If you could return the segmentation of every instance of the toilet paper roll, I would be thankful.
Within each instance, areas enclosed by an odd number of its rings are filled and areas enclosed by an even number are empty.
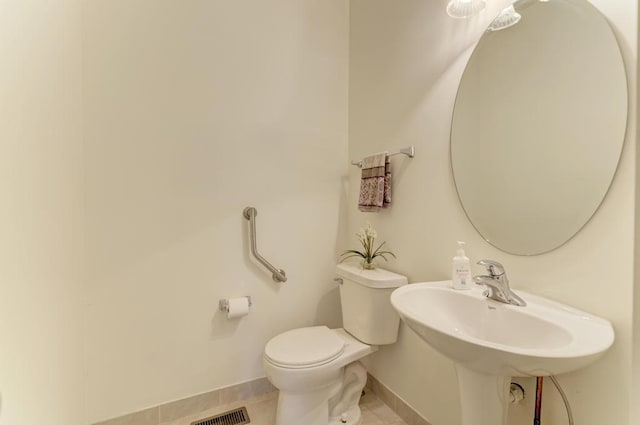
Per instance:
[[[230,319],[244,316],[249,313],[249,299],[246,297],[241,297],[237,298],[233,298],[228,300],[228,307],[227,318]]]

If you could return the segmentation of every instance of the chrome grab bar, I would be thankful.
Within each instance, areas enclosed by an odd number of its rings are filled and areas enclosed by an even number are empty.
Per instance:
[[[243,216],[250,222],[250,249],[253,256],[273,274],[273,280],[277,282],[286,282],[287,278],[284,270],[278,269],[271,264],[257,252],[256,231],[255,218],[257,214],[257,210],[253,207],[246,207],[243,212]]]

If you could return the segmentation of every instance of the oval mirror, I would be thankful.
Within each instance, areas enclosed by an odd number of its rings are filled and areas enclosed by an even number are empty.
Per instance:
[[[522,255],[542,254],[561,246],[579,231],[597,210],[608,190],[616,170],[625,136],[627,115],[627,86],[623,61],[616,39],[607,21],[595,7],[585,0],[520,0],[498,17],[481,38],[472,54],[462,77],[455,104],[451,132],[451,161],[456,188],[466,214],[480,234],[493,245],[506,252]]]

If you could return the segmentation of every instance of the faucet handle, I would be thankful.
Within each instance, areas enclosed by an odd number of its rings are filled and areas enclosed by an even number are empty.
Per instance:
[[[505,274],[505,270],[502,264],[493,260],[489,260],[485,259],[486,260],[480,260],[476,264],[484,266],[491,277],[497,277],[501,276]]]

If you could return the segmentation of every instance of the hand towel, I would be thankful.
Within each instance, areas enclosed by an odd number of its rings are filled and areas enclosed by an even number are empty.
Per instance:
[[[364,158],[362,162],[362,171],[358,207],[360,211],[367,212],[376,212],[381,208],[385,208],[391,205],[391,170],[389,157],[387,152],[382,152]]]

